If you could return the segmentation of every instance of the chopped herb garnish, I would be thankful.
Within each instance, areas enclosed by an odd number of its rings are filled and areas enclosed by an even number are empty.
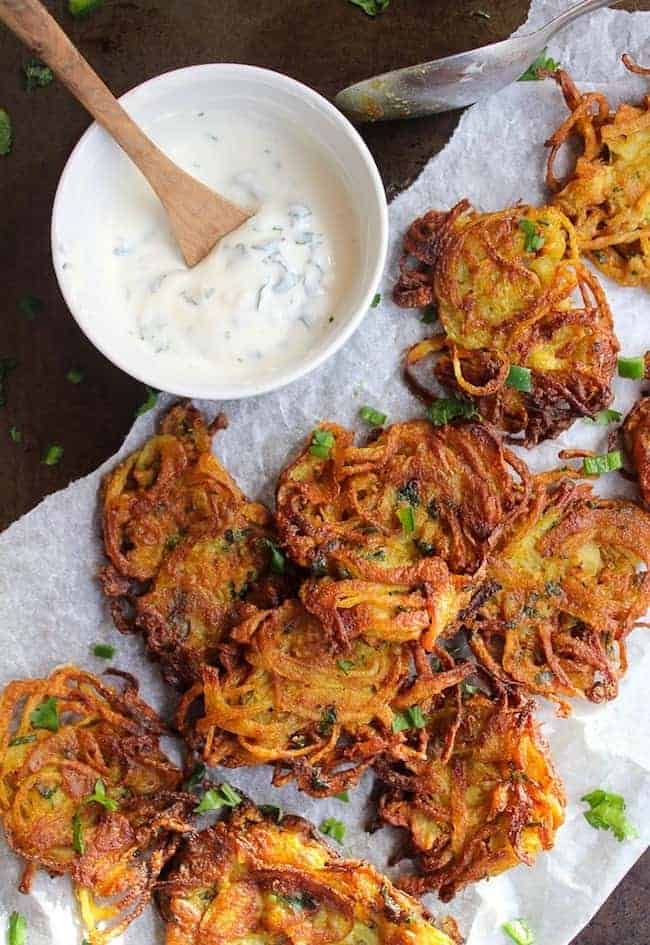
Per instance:
[[[64,453],[64,448],[59,444],[51,444],[46,447],[41,460],[41,463],[47,466],[53,466],[59,463]]]
[[[0,109],[0,156],[4,156],[10,153],[13,141],[13,134],[11,122],[9,115],[4,109]]]
[[[538,56],[518,80],[521,81],[536,81],[542,78],[539,74],[541,71],[556,72],[560,67],[559,63],[552,58],[546,55],[547,51],[545,47]]]
[[[102,5],[103,0],[68,0],[68,9],[71,14],[76,17],[82,17],[87,15],[94,9]]]
[[[6,404],[6,380],[9,374],[18,366],[18,362],[15,358],[9,357],[0,357],[0,407],[5,406]]]
[[[405,730],[423,728],[426,724],[426,720],[419,705],[415,705],[402,712],[396,712],[393,716],[392,729],[395,734]]]
[[[413,508],[410,504],[397,509],[396,514],[402,526],[403,533],[407,536],[413,533],[415,529],[415,521]]]
[[[148,412],[156,406],[159,391],[156,390],[146,385],[145,388],[147,396],[146,399],[136,411],[135,414],[136,417],[140,416]]]
[[[14,747],[23,745],[31,743],[36,741],[37,736],[32,734],[33,735],[18,736],[9,741],[8,747]]]
[[[588,423],[605,426],[611,423],[618,422],[622,419],[622,414],[616,410],[610,409],[605,409],[598,412],[592,417],[583,417],[584,421]]]
[[[373,17],[384,11],[388,7],[390,0],[349,0],[350,3],[361,8],[367,15]]]
[[[381,298],[381,294],[377,293],[373,298],[370,308],[376,308],[380,304]]]
[[[332,838],[340,844],[343,843],[346,831],[346,828],[344,823],[334,818],[328,818],[320,824],[320,829],[322,833]]]
[[[550,580],[545,583],[545,589],[548,596],[561,596],[563,592],[561,584],[557,581]]]
[[[85,844],[83,832],[83,825],[80,817],[77,812],[73,817],[72,821],[73,835],[72,844],[73,848],[78,854],[83,855],[85,852]]]
[[[18,304],[18,309],[25,318],[30,321],[34,320],[44,312],[45,308],[45,304],[41,298],[31,294],[27,294],[19,299]]]
[[[9,917],[8,932],[8,945],[26,945],[27,941],[26,935],[27,925],[25,917],[17,911],[13,911]]]
[[[49,697],[38,705],[30,714],[30,724],[34,728],[57,732],[59,728],[59,718],[57,701],[55,697]]]
[[[275,543],[269,538],[264,539],[264,543],[270,552],[270,569],[272,573],[279,574],[284,574],[286,565],[285,558],[284,556]]]
[[[585,457],[583,461],[583,472],[588,475],[598,475],[622,468],[623,462],[620,450],[615,450],[604,454],[598,455],[591,457]]]
[[[519,222],[519,227],[525,235],[524,246],[525,252],[537,252],[544,246],[545,240],[544,236],[540,233],[537,226],[533,221],[523,217]]]
[[[645,362],[643,357],[637,357],[633,358],[618,358],[618,375],[623,378],[629,379],[640,380],[644,378],[645,372]]]
[[[516,365],[511,365],[506,380],[506,385],[523,392],[528,392],[532,391],[532,379],[530,369]]]
[[[12,426],[9,431],[9,434],[12,441],[17,444],[21,444],[23,436],[21,431],[15,426]]]
[[[355,664],[352,660],[341,659],[336,662],[338,667],[344,674],[348,675],[350,671],[354,668]]]
[[[449,398],[438,398],[431,404],[427,411],[429,419],[435,427],[445,425],[458,418],[472,418],[478,415],[477,409],[471,402],[457,398],[453,397]]]
[[[119,806],[117,801],[107,795],[105,785],[102,779],[98,779],[96,780],[93,793],[85,798],[85,803],[98,803],[106,809],[110,811],[116,811]]]
[[[369,406],[362,406],[359,411],[360,418],[372,426],[376,427],[383,426],[387,420],[387,415]]]
[[[585,819],[594,828],[612,831],[617,839],[621,841],[638,837],[638,833],[634,826],[630,823],[625,814],[626,806],[624,799],[621,795],[613,793],[600,789],[596,789],[580,799],[590,805],[590,810],[584,813]]]
[[[466,680],[463,680],[460,685],[462,695],[467,696],[471,696],[475,694],[480,691],[480,687]]]
[[[84,374],[81,370],[77,369],[70,369],[66,375],[66,379],[71,383],[77,385],[81,383],[84,379]]]
[[[517,918],[503,924],[502,929],[517,945],[534,945],[535,941],[535,936],[528,922],[522,918]]]
[[[206,775],[206,765],[202,763],[198,763],[193,770],[185,785],[185,790],[192,791],[201,784]]]
[[[205,792],[199,803],[195,809],[195,813],[204,813],[209,811],[218,810],[223,806],[233,808],[239,805],[243,798],[229,785],[225,783],[217,789],[211,789]]]
[[[277,824],[283,819],[283,810],[280,806],[271,804],[260,804],[259,807],[260,812],[264,815],[272,818]]]
[[[337,714],[336,707],[332,705],[327,707],[326,707],[322,713],[319,723],[319,732],[324,735],[331,733],[332,728],[337,721]]]
[[[49,85],[54,80],[54,75],[51,69],[38,59],[31,59],[23,68],[25,79],[25,87],[27,91],[32,91],[37,88]]]
[[[92,651],[94,656],[103,659],[112,659],[115,653],[115,649],[112,645],[100,643],[94,645]]]
[[[318,458],[325,459],[329,458],[330,452],[335,443],[334,435],[328,430],[320,429],[313,430],[310,448],[310,453]]]
[[[350,800],[349,793],[347,790],[334,795],[335,798],[348,804]]]
[[[396,496],[399,501],[407,503],[412,506],[418,506],[421,500],[418,481],[415,479],[410,479],[397,490]]]

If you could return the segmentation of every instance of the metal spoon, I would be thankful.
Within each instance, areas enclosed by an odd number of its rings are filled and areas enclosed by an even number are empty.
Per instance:
[[[484,47],[425,63],[385,73],[350,86],[339,93],[335,100],[338,107],[354,121],[363,122],[423,116],[466,106],[490,95],[519,78],[542,51],[556,33],[580,16],[609,5],[614,5],[621,0],[582,0],[534,32],[510,38]]]

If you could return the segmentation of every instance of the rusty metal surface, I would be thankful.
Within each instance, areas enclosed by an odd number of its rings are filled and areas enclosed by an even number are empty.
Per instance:
[[[16,140],[10,158],[0,158],[0,278],[3,300],[0,357],[14,357],[20,362],[7,381],[7,405],[0,408],[0,529],[9,524],[51,492],[95,468],[120,445],[144,396],[143,387],[115,368],[91,347],[67,312],[56,285],[49,254],[49,218],[55,187],[67,156],[89,121],[82,109],[57,84],[28,93],[22,88],[20,69],[30,56],[0,27],[0,105],[11,113]],[[529,0],[393,0],[386,14],[372,21],[345,0],[276,0],[247,4],[239,0],[109,0],[84,21],[75,21],[65,14],[65,0],[49,0],[48,5],[117,94],[163,71],[210,60],[245,62],[284,71],[331,97],[343,86],[383,71],[468,49],[505,37],[524,20]],[[390,198],[410,183],[427,160],[445,144],[456,125],[458,112],[428,118],[368,127],[362,131],[377,160]],[[647,945],[650,941],[650,855],[644,856],[573,945]],[[31,320],[19,311],[19,300],[29,294],[44,300],[43,311]],[[49,468],[39,462],[44,447],[59,442],[65,451],[60,464]],[[65,378],[71,367],[84,371],[84,381],[76,386]],[[13,425],[23,433],[23,443],[15,444],[8,433]],[[650,0],[626,3],[627,9],[650,9]]]

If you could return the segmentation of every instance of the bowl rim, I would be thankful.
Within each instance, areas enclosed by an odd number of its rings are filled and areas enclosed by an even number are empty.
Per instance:
[[[163,72],[126,91],[118,100],[122,105],[126,105],[149,87],[175,79],[213,73],[218,77],[235,77],[239,75],[266,81],[295,92],[327,114],[354,146],[361,157],[372,186],[371,190],[376,200],[380,224],[376,239],[376,259],[368,278],[368,288],[355,312],[343,326],[339,333],[320,349],[300,359],[297,365],[266,382],[256,383],[253,379],[237,386],[203,384],[198,387],[188,383],[175,383],[169,393],[179,396],[212,400],[235,400],[262,395],[282,388],[314,371],[343,347],[354,333],[368,312],[384,271],[388,249],[388,204],[382,180],[373,156],[356,128],[327,98],[305,84],[281,72],[251,65],[236,63],[202,63]],[[76,311],[72,303],[55,237],[58,222],[63,212],[64,191],[74,174],[74,165],[91,135],[95,135],[101,126],[94,120],[80,138],[69,155],[58,181],[51,212],[50,237],[52,260],[58,285],[69,312],[81,330],[99,352],[122,371],[151,388],[165,390],[155,376],[146,370],[133,369],[121,356],[113,354],[97,336],[92,319],[85,319],[82,311]]]

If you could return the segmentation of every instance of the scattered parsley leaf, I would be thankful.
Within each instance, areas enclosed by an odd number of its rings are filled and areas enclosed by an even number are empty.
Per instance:
[[[373,17],[386,10],[389,5],[390,0],[349,0],[350,3],[361,8],[367,15]]]
[[[71,14],[76,17],[82,17],[87,15],[94,9],[102,5],[103,0],[68,0],[68,9]]]
[[[545,47],[517,81],[536,81],[542,78],[539,74],[540,71],[556,72],[560,68],[560,64],[552,58],[546,55],[547,50]]]
[[[350,800],[349,793],[347,790],[334,795],[335,798],[348,804]]]
[[[42,299],[32,294],[27,294],[18,300],[18,309],[25,318],[30,321],[34,320],[44,312],[45,304]]]
[[[73,848],[78,854],[83,855],[85,851],[85,845],[83,833],[83,825],[80,817],[78,813],[73,816],[72,823],[73,833],[72,844]]]
[[[421,321],[425,324],[434,324],[438,319],[438,313],[437,309],[435,305],[429,305],[425,310],[422,315]]]
[[[185,785],[185,790],[190,792],[200,785],[206,775],[206,765],[202,763],[197,763]]]
[[[195,813],[205,813],[209,811],[218,810],[225,806],[233,808],[239,805],[242,801],[242,797],[228,784],[224,783],[217,789],[210,789],[204,793],[199,803],[194,810]]]
[[[584,417],[583,420],[588,423],[604,426],[615,422],[619,422],[622,418],[622,414],[616,410],[610,409],[604,409],[599,411],[592,417]]]
[[[47,466],[53,466],[58,464],[63,456],[64,452],[64,448],[59,444],[51,444],[46,447],[41,460],[41,463]]]
[[[9,154],[11,150],[13,141],[13,133],[11,121],[9,115],[4,109],[0,109],[0,156],[4,156]]]
[[[11,439],[14,443],[19,444],[22,442],[22,433],[16,426],[12,426],[9,431],[9,435]]]
[[[638,832],[625,815],[626,805],[622,795],[608,792],[602,789],[596,789],[580,799],[590,805],[590,810],[584,813],[585,818],[590,825],[596,829],[611,830],[619,841],[638,838]]]
[[[524,234],[524,250],[531,253],[539,251],[545,245],[545,238],[540,232],[536,223],[526,218],[522,218],[519,222],[519,228]]]
[[[270,569],[272,573],[280,575],[285,573],[286,562],[283,554],[274,542],[270,539],[267,538],[263,540],[270,553]]]
[[[66,379],[71,383],[77,385],[81,383],[84,379],[84,374],[81,370],[77,369],[70,369],[66,375]]]
[[[506,385],[522,392],[528,392],[532,391],[532,380],[531,369],[512,364],[510,367],[506,380]]]
[[[318,458],[325,459],[329,458],[330,452],[335,442],[334,436],[329,430],[319,429],[315,429],[312,433],[312,437],[310,447],[310,453]]]
[[[372,308],[377,308],[380,303],[381,299],[381,295],[382,294],[378,293],[373,297],[373,299],[370,306]]]
[[[467,681],[468,680],[463,680],[460,685],[462,695],[467,696],[471,696],[475,694],[480,691],[480,687],[474,684]]]
[[[135,416],[137,417],[142,415],[154,408],[157,402],[159,392],[145,384],[145,388],[147,396],[146,399],[135,412]]]
[[[426,725],[426,720],[419,706],[415,705],[402,712],[396,712],[393,716],[392,729],[393,733],[398,733],[405,730],[421,728]]]
[[[38,59],[31,59],[23,68],[25,79],[25,87],[27,91],[32,91],[37,88],[49,85],[54,80],[54,75],[51,69]]]
[[[10,357],[0,357],[0,407],[5,406],[6,404],[6,380],[9,375],[18,365],[17,359]]]
[[[50,697],[38,705],[30,714],[30,724],[34,728],[57,732],[59,728],[59,718],[57,701],[55,697]]]
[[[354,668],[355,664],[352,660],[341,659],[336,662],[338,667],[344,674],[348,675],[350,671]]]
[[[359,416],[366,422],[374,427],[379,427],[384,425],[387,419],[387,415],[369,406],[362,406],[359,411]]]
[[[8,945],[26,945],[27,941],[26,935],[27,925],[26,918],[15,910],[9,917],[8,932]]]
[[[517,945],[534,945],[535,941],[535,936],[527,920],[521,918],[517,918],[503,924],[502,929]]]
[[[478,412],[475,406],[471,402],[453,397],[448,398],[438,398],[431,404],[427,411],[429,419],[434,426],[443,426],[458,418],[472,418],[478,416]]]
[[[319,723],[319,731],[321,734],[326,735],[330,732],[337,721],[337,711],[335,706],[331,705],[326,707],[323,711]]]
[[[115,653],[115,649],[112,645],[101,643],[93,645],[93,655],[98,658],[105,659],[112,659]]]
[[[330,837],[340,844],[342,844],[346,833],[346,827],[344,823],[334,818],[328,818],[320,824],[320,829],[323,834]]]
[[[85,798],[84,803],[97,803],[101,805],[106,809],[110,811],[115,811],[118,809],[119,805],[117,801],[107,795],[105,785],[102,779],[98,779],[96,780],[93,793]]]

